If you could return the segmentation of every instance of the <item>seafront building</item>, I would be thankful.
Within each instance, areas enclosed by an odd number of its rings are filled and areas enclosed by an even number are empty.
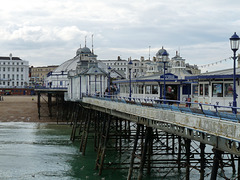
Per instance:
[[[127,79],[129,78],[129,69],[128,64],[130,60],[131,60],[133,64],[131,72],[131,76],[132,78],[136,78],[146,76],[157,74],[161,71],[162,67],[161,60],[161,54],[166,50],[162,47],[156,54],[156,55],[155,57],[154,55],[152,60],[148,59],[146,59],[142,56],[141,55],[140,60],[136,59],[131,59],[131,57],[126,60],[121,59],[119,55],[117,59],[118,60],[99,60],[107,66],[109,66],[117,71],[121,74]],[[169,61],[168,65],[168,69],[174,68],[175,70],[182,67],[181,64],[174,64],[174,62],[183,62],[182,58],[178,52],[176,52],[176,56],[175,56]],[[190,65],[188,62],[184,64],[184,69],[190,73],[191,74],[199,74],[201,73],[200,69],[198,69],[197,65]]]
[[[232,69],[225,70],[202,74],[196,65],[189,65],[184,58],[183,59],[177,51],[174,57],[170,58],[168,53],[165,75],[165,89],[164,86],[164,81],[163,60],[162,53],[166,51],[163,47],[156,53],[156,57],[152,60],[154,61],[141,59],[141,61],[128,59],[129,60],[122,60],[119,58],[116,60],[97,60],[97,56],[86,46],[78,49],[75,56],[71,59],[63,63],[50,74],[45,83],[48,87],[55,88],[64,88],[68,89],[65,99],[72,101],[77,101],[81,99],[83,94],[99,95],[100,96],[110,95],[113,93],[108,93],[108,89],[115,85],[117,90],[118,88],[117,95],[123,97],[130,97],[129,64],[130,60],[133,64],[131,75],[131,96],[134,98],[145,98],[164,99],[164,90],[166,91],[166,99],[172,100],[186,101],[216,105],[229,106],[232,102],[232,89],[233,85],[232,76]],[[240,79],[239,72],[240,74],[240,65],[237,69],[237,79]],[[237,94],[240,94],[240,90],[239,83],[237,83]],[[142,71],[142,75],[136,73]],[[139,66],[139,71],[136,70]],[[135,67],[136,71],[133,70]]]
[[[8,57],[4,56],[0,56],[0,87],[21,87],[28,86],[29,82],[29,77],[28,79],[29,73],[29,62],[21,59],[18,57],[13,57],[11,53]]]
[[[149,61],[146,64],[146,71],[144,75],[139,77],[135,77],[131,73],[131,94],[130,91],[130,83],[129,79],[112,81],[119,86],[120,91],[119,96],[126,97],[130,96],[130,93],[133,98],[151,98],[160,99],[164,98],[164,82],[166,89],[166,98],[171,100],[175,100],[184,101],[188,98],[191,93],[191,89],[192,83],[189,83],[184,77],[194,75],[200,74],[200,71],[195,64],[195,66],[191,66],[185,62],[185,60],[180,56],[177,51],[176,54],[173,58],[169,59],[169,55],[164,48],[161,48],[156,54],[154,61]],[[165,51],[168,54],[167,59],[165,73],[165,82],[164,79],[164,69],[163,56],[162,56]]]
[[[71,59],[68,60],[63,63],[52,72],[48,76],[45,81],[46,87],[53,88],[68,88],[69,92],[72,98],[77,98],[73,94],[77,95],[81,92],[82,93],[95,93],[95,88],[93,88],[92,84],[95,83],[97,87],[96,86],[96,91],[102,92],[106,89],[107,85],[107,79],[110,75],[114,79],[120,79],[124,78],[122,74],[118,71],[114,69],[109,69],[109,66],[105,65],[102,61],[98,61],[96,55],[86,45],[82,49],[81,47],[76,51],[76,55]],[[81,76],[81,84],[80,82],[80,78],[76,78]],[[82,85],[80,91],[80,85]],[[96,77],[96,84],[95,82]]]
[[[30,82],[32,86],[45,86],[45,80],[49,74],[50,73],[54,71],[58,66],[54,65],[50,66],[43,66],[35,67],[31,66],[30,69]]]
[[[132,87],[132,93],[133,97],[150,98],[163,98],[163,66],[162,59],[163,61],[162,53],[166,51],[163,47],[156,53],[156,56],[153,61],[145,60],[142,56],[140,61],[129,58],[128,60],[121,60],[119,56],[117,60],[112,61],[110,60],[97,60],[97,56],[86,46],[78,49],[74,58],[68,60],[63,63],[51,73],[49,75],[45,82],[46,86],[52,88],[68,88],[68,93],[66,98],[70,100],[80,100],[83,94],[97,94],[101,96],[108,94],[112,94],[111,89],[114,85],[119,96],[123,96],[127,97],[129,94],[129,76],[130,74],[128,62],[132,62],[133,66],[131,70]],[[166,82],[167,86],[167,98],[174,100],[185,100],[191,93],[191,84],[185,80],[185,76],[200,74],[200,70],[195,66],[191,66],[185,62],[185,61],[177,52],[173,59],[167,58]]]
[[[17,92],[20,88],[24,88],[28,86],[29,84],[29,62],[21,59],[22,58],[12,56],[12,54],[8,55],[10,56],[0,56],[0,94],[12,94],[13,92],[14,91],[10,89],[13,88],[18,88]],[[24,94],[25,92],[26,91],[22,92]]]

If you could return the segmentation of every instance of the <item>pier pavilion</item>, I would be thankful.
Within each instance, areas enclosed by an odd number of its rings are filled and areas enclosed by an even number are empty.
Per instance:
[[[232,68],[230,69],[221,70],[217,71],[209,72],[194,76],[187,76],[186,79],[189,83],[193,81],[198,83],[193,85],[193,93],[189,96],[191,97],[193,101],[201,103],[208,104],[224,106],[232,106],[233,98],[233,70]],[[239,66],[236,70],[236,93],[240,95],[240,69]],[[240,101],[238,97],[237,99],[237,103],[239,106]]]

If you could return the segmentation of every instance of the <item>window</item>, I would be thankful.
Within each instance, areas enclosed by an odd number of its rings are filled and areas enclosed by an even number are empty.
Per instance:
[[[190,96],[191,92],[191,85],[189,84],[185,85],[183,85],[183,90],[182,94],[184,95],[188,95],[189,94]]]
[[[221,83],[213,83],[212,86],[213,90],[212,91],[212,96],[215,97],[223,97],[223,84]]]
[[[203,84],[200,84],[200,95],[203,95]]]
[[[195,95],[198,95],[198,85],[193,85],[193,93],[191,94]]]
[[[14,66],[12,69],[13,73],[15,69],[14,70]]]
[[[8,71],[10,71],[10,67],[8,67]]]
[[[151,90],[151,86],[150,85],[146,85],[145,94],[150,94]]]
[[[152,94],[158,94],[158,85],[152,85]]]
[[[204,88],[205,86],[205,90],[204,95],[207,96],[209,95],[209,85],[207,84],[205,84]]]
[[[5,71],[5,67],[3,67],[3,71]]]
[[[141,85],[138,85],[139,88],[138,89],[139,94],[143,94],[143,87],[145,86]]]
[[[228,97],[232,97],[233,95],[233,84],[231,83],[226,83],[225,86],[225,96]]]

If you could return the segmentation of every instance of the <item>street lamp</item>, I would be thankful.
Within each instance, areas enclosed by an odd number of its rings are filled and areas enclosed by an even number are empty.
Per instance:
[[[97,94],[97,85],[96,87],[97,74],[97,72],[99,71],[95,70],[95,94]]]
[[[168,63],[167,60],[168,54],[166,50],[162,53],[162,61],[164,64],[164,96],[163,98],[165,101],[166,97],[166,81],[165,77],[166,63]]]
[[[234,62],[233,67],[233,87],[234,85],[233,90],[233,108],[234,106],[233,113],[235,114],[237,113],[237,109],[235,109],[237,106],[237,101],[236,101],[238,94],[237,96],[236,89],[236,52],[239,48],[239,42],[240,38],[239,37],[236,33],[237,32],[235,32],[230,39],[230,42],[231,48],[234,54],[233,58]]]
[[[132,61],[130,60],[128,64],[129,72],[129,86],[130,90],[129,95],[129,99],[131,102],[131,72],[133,65]]]
[[[108,95],[110,95],[110,77],[111,67],[109,65],[108,70]]]

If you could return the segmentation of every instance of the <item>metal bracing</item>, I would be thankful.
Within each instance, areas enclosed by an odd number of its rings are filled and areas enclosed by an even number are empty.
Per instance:
[[[225,152],[217,153],[218,149],[212,150],[213,147],[204,142],[209,140],[208,134],[197,133],[193,130],[188,129],[174,125],[170,125],[166,123],[156,124],[148,119],[144,118],[137,118],[138,123],[126,119],[119,115],[114,115],[111,111],[105,110],[105,112],[96,110],[97,109],[87,106],[83,106],[76,102],[72,109],[70,120],[75,128],[74,139],[80,139],[80,150],[86,148],[89,135],[92,134],[94,138],[94,147],[97,153],[96,168],[101,176],[103,169],[128,169],[128,174],[127,179],[141,179],[146,176],[154,175],[162,179],[173,176],[179,176],[179,179],[191,179],[192,175],[198,179],[213,179],[219,177],[226,179],[232,178],[224,171],[231,168],[232,174],[239,173],[240,168],[236,169],[236,163],[240,163],[239,158],[234,155]],[[193,139],[203,139],[203,141],[197,141]],[[239,179],[239,175],[235,175],[235,179]]]

